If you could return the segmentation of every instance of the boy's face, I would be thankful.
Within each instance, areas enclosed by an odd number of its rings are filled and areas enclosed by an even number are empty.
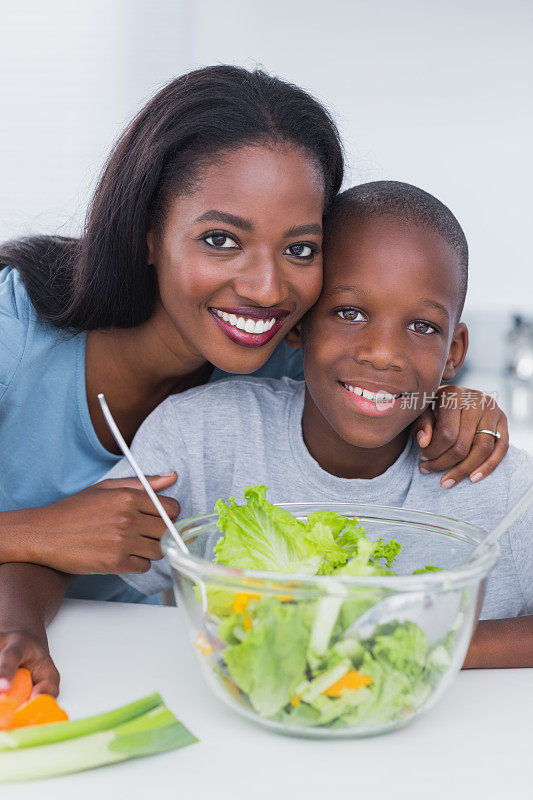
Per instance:
[[[430,230],[390,217],[377,217],[364,220],[349,221],[337,227],[326,244],[324,285],[319,300],[304,321],[301,332],[307,388],[306,406],[314,406],[311,415],[313,428],[325,422],[337,435],[338,439],[359,448],[378,448],[386,445],[405,431],[427,405],[442,379],[451,379],[464,360],[467,347],[467,330],[463,323],[455,324],[460,293],[460,270],[457,255],[443,238]]]

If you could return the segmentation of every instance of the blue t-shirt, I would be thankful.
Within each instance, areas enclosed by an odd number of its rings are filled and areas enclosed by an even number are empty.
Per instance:
[[[31,303],[20,275],[16,269],[5,268],[0,270],[0,511],[22,509],[51,504],[94,483],[106,473],[121,458],[105,449],[96,435],[89,414],[86,392],[85,373],[86,332],[75,334],[58,329],[39,317]],[[267,377],[303,377],[300,353],[282,343],[262,369],[253,374]],[[227,377],[227,373],[214,369],[211,380]]]

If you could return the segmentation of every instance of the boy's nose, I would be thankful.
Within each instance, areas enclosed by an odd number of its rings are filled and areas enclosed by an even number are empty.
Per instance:
[[[393,334],[392,331],[388,332],[367,329],[366,335],[362,341],[359,336],[357,344],[354,348],[353,357],[356,362],[360,364],[368,364],[377,370],[385,371],[388,370],[395,370],[400,371],[406,368],[407,360],[405,355],[402,351],[398,340],[398,336]]]

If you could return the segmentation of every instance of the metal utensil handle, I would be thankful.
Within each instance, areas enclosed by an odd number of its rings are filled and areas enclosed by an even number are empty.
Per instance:
[[[143,472],[142,472],[120,432],[106,402],[104,394],[100,393],[98,399],[107,423],[118,445],[139,479],[166,525],[168,530],[178,546],[184,553],[188,553],[188,549],[182,539],[179,535],[173,523],[166,512],[157,495],[152,488]]]
[[[531,485],[496,526],[475,548],[470,555],[469,561],[474,559],[481,552],[498,540],[502,533],[506,531],[526,508],[533,502],[533,483]]]

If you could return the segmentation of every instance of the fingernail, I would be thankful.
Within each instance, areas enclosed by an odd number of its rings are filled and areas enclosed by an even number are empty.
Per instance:
[[[11,684],[8,680],[4,678],[0,678],[0,692],[6,692],[10,689]]]
[[[177,473],[174,472],[176,471],[170,471],[172,472],[162,473],[161,473],[160,477],[169,477]]]
[[[420,473],[425,474],[429,474],[430,472],[430,470],[422,466],[419,468]]]
[[[483,478],[483,474],[482,472],[478,472],[471,476],[470,477],[471,482],[477,482]]]
[[[451,479],[446,479],[448,480],[443,481],[441,485],[444,487],[442,488],[448,489],[452,488],[455,484],[455,480]]]
[[[429,458],[423,455],[421,455],[420,458],[421,461],[425,461],[429,460]]]
[[[418,442],[421,447],[422,445],[422,441],[425,440],[426,436],[425,432],[423,431],[419,431],[416,438],[417,438],[417,442]]]

